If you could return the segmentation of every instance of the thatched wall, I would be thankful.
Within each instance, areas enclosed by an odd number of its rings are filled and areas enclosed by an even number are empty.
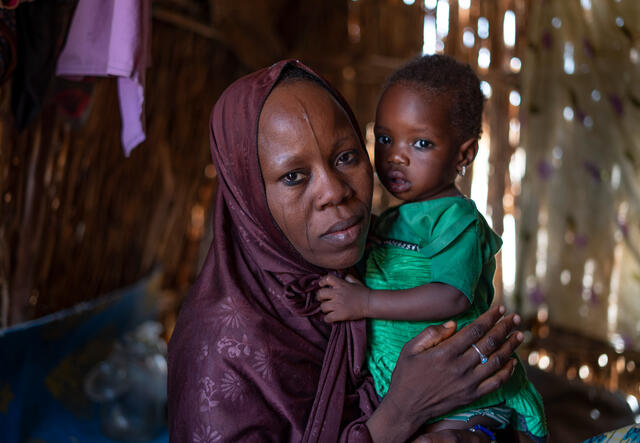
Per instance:
[[[0,88],[0,300],[0,328],[45,315],[134,282],[155,268],[162,267],[170,305],[177,305],[190,286],[210,242],[208,222],[215,189],[215,172],[209,154],[208,121],[210,110],[221,91],[239,76],[282,58],[309,56],[309,63],[334,82],[342,81],[342,60],[335,61],[335,53],[344,52],[347,41],[347,4],[342,1],[325,2],[319,10],[315,4],[276,0],[251,6],[229,1],[211,2],[154,1],[152,65],[148,72],[146,94],[147,140],[125,159],[120,145],[120,117],[115,79],[95,79],[88,118],[83,124],[71,123],[54,104],[45,106],[37,120],[21,133],[17,133],[10,108],[10,83]]]
[[[115,79],[96,79],[88,121],[80,127],[72,128],[55,106],[46,107],[36,122],[20,134],[14,130],[9,108],[9,86],[0,89],[2,101],[0,127],[1,158],[0,187],[2,198],[0,217],[0,288],[3,292],[4,306],[10,301],[10,310],[3,322],[14,323],[64,308],[135,281],[158,264],[163,267],[167,287],[179,289],[187,287],[194,273],[206,215],[212,200],[215,172],[209,166],[208,118],[211,107],[219,94],[231,81],[248,70],[230,50],[217,41],[155,21],[153,33],[153,65],[147,75],[147,140],[125,159],[120,144],[120,119]]]

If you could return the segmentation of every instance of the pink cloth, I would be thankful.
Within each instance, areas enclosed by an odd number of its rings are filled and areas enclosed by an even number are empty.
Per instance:
[[[122,122],[122,144],[126,157],[139,144],[145,140],[144,89],[146,68],[150,65],[151,9],[150,0],[79,0],[71,25],[65,46],[58,60],[57,76],[105,76],[112,75],[118,77],[118,91]]]

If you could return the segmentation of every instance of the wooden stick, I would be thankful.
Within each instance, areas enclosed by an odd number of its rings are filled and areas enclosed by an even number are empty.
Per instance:
[[[219,41],[226,45],[227,43],[223,34],[211,26],[170,10],[159,7],[154,7],[152,12],[153,18],[176,26],[189,31],[206,38]]]

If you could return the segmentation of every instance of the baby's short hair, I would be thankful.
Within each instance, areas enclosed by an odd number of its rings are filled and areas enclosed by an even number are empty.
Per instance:
[[[425,55],[409,62],[393,74],[387,81],[383,89],[383,92],[397,83],[433,94],[450,94],[451,104],[451,123],[461,143],[471,138],[480,138],[481,132],[484,97],[481,90],[479,78],[470,66],[445,55]]]

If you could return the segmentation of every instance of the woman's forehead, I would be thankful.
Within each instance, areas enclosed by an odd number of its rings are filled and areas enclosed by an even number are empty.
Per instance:
[[[330,95],[319,87],[319,94],[324,94],[324,99],[316,102],[307,100],[307,96],[286,95],[287,91],[284,87],[282,91],[286,101],[286,106],[280,106],[279,100],[274,100],[273,105],[266,104],[260,122],[258,141],[259,154],[263,173],[279,174],[286,170],[309,166],[309,162],[316,164],[323,164],[334,155],[336,151],[347,145],[359,145],[359,139],[347,116]]]
[[[343,137],[348,133],[355,134],[345,111],[327,90],[320,86],[308,81],[298,81],[294,83],[288,83],[275,88],[266,101],[260,116],[259,132],[263,135],[292,135],[292,131],[297,132],[301,136],[307,132],[316,137],[320,136],[332,138]],[[321,135],[317,131],[322,131]]]

